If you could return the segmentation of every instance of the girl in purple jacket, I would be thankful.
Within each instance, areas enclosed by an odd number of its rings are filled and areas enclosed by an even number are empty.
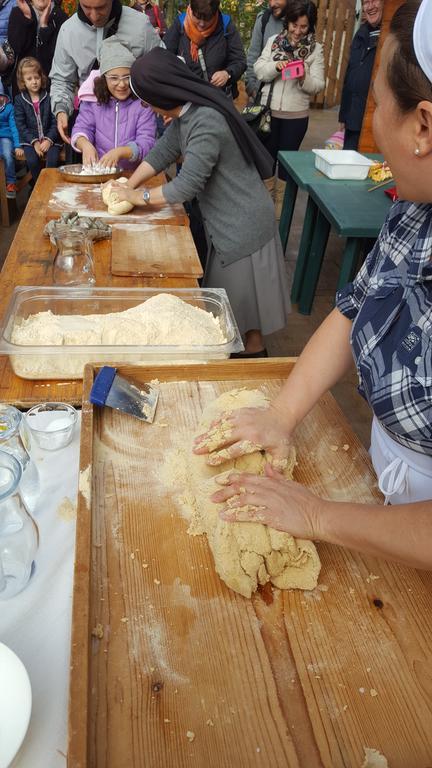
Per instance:
[[[142,106],[140,101],[131,94],[129,83],[130,68],[135,60],[131,51],[113,36],[102,43],[100,54],[100,76],[94,79],[94,100],[81,101],[79,113],[74,125],[71,141],[72,147],[82,153],[84,166],[90,166],[95,163],[108,167],[117,166],[123,169],[135,169],[153,146],[156,138],[156,121],[152,111]]]

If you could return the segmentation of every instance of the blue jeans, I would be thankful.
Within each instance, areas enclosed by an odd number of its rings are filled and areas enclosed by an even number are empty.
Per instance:
[[[32,175],[33,182],[36,182],[41,169],[41,161],[33,146],[24,146],[24,151],[27,164]],[[45,155],[45,168],[55,168],[58,164],[58,158],[60,150],[60,146],[52,145]]]
[[[6,184],[16,184],[15,163],[13,151],[13,144],[11,139],[7,138],[0,138],[0,157],[4,159],[5,168]]]

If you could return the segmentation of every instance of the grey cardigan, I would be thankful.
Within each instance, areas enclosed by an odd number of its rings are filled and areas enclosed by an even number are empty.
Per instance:
[[[145,159],[157,172],[165,169],[182,155],[183,159],[181,170],[175,179],[163,186],[164,197],[170,203],[182,203],[197,197],[207,233],[223,264],[230,264],[254,252],[271,240],[275,233],[275,215],[272,200],[254,164],[247,163],[223,115],[211,107],[191,106],[184,115],[174,120]]]

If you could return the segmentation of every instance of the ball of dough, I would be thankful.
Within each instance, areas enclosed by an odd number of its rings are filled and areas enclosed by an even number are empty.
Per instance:
[[[123,201],[119,202],[115,190],[112,189],[113,182],[110,182],[104,186],[102,190],[102,197],[103,201],[108,208],[108,213],[115,215],[121,215],[130,212],[134,206],[127,201]],[[126,177],[122,177],[117,180],[120,183],[127,183],[128,179]]]

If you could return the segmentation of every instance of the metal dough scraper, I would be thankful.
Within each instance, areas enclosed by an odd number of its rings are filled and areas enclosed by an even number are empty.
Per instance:
[[[115,367],[103,366],[95,378],[89,397],[91,403],[101,406],[108,406],[114,409],[122,411],[139,419],[151,423],[153,422],[159,394],[158,389],[146,383],[139,384],[118,375]]]

